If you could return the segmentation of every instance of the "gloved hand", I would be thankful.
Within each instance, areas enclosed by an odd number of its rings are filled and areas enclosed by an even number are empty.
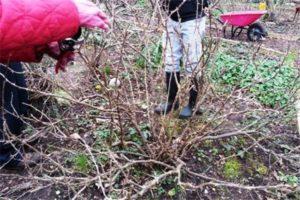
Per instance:
[[[80,25],[80,27],[93,28],[98,28],[102,29],[106,31],[108,30],[110,24],[108,19],[106,15],[97,7],[97,5],[92,2],[88,0],[72,0],[76,6],[79,13]],[[49,44],[48,45],[47,54],[57,60],[57,63],[55,67],[55,71],[57,74],[60,70],[62,71],[66,71],[66,67],[69,62],[74,61],[75,55],[74,51],[72,50],[63,50],[60,48],[61,44],[57,42],[53,42]]]
[[[58,59],[58,55],[59,56],[61,52],[60,53],[59,43],[57,42],[52,42],[47,45],[47,49],[46,53],[50,56],[55,59]]]
[[[77,7],[79,14],[80,21],[80,25],[81,27],[92,28],[99,28],[107,31],[110,24],[108,19],[105,13],[102,12],[97,6],[97,5],[92,2],[88,0],[73,0],[73,1]]]
[[[69,62],[74,61],[75,57],[75,53],[72,51],[68,51],[64,52],[60,55],[56,65],[55,68],[55,72],[57,75],[60,70],[64,72],[66,71],[66,67]]]
[[[66,67],[69,62],[74,61],[75,57],[75,55],[74,51],[70,50],[71,51],[61,51],[58,42],[53,42],[49,44],[48,43],[48,47],[46,53],[53,58],[57,60],[57,63],[55,67],[55,71],[56,75],[59,71],[61,71],[65,72],[66,71]]]

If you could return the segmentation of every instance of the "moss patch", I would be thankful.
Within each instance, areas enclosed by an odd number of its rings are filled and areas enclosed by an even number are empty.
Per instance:
[[[262,176],[267,174],[268,173],[268,169],[265,165],[261,164],[259,164],[256,168],[256,172],[257,170],[258,174]]]
[[[223,172],[226,178],[229,179],[235,179],[239,177],[241,173],[241,166],[242,166],[240,162],[236,159],[229,159],[229,161],[228,159],[224,165],[224,169],[223,169],[224,171]]]

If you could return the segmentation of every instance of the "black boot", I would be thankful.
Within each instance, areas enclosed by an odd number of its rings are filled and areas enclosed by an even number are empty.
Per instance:
[[[191,117],[193,113],[194,107],[195,109],[198,93],[197,89],[193,86],[190,90],[190,96],[188,105],[184,107],[180,113],[179,118],[182,119],[187,119]]]
[[[176,110],[179,106],[179,102],[177,100],[176,102],[176,97],[178,90],[177,80],[179,84],[180,82],[180,73],[178,72],[174,73],[166,72],[166,83],[168,95],[168,99],[167,102],[159,105],[155,108],[154,112],[161,115],[166,114],[168,114],[172,109]]]

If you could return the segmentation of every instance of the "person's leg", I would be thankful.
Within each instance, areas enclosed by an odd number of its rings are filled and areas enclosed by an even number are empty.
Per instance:
[[[28,102],[28,95],[27,95],[25,79],[23,72],[22,66],[19,62],[9,63],[9,69],[6,70],[6,79],[9,81],[5,81],[4,90],[4,118],[10,133],[16,135],[20,135],[23,127],[23,122],[21,117],[26,114],[27,110],[25,104],[29,103]]]
[[[206,18],[204,17],[202,18],[201,18],[185,22],[181,24],[181,28],[183,40],[183,48],[184,58],[183,63],[185,67],[187,76],[191,76],[193,75],[200,70],[198,67],[200,63],[200,60],[202,56],[202,41],[205,34],[205,24]]]
[[[29,99],[28,95],[27,86],[26,82],[23,68],[21,63],[17,62],[12,64],[13,70],[17,73],[15,77],[16,81],[16,85],[18,86],[17,90],[19,102],[20,107],[19,108],[19,114],[23,116],[26,116],[28,113],[28,109]]]
[[[178,101],[176,101],[176,98],[178,90],[178,85],[180,81],[180,61],[182,57],[182,47],[180,39],[181,38],[180,27],[178,22],[172,21],[170,18],[167,23],[167,29],[164,33],[162,38],[164,54],[164,58],[163,58],[165,65],[165,79],[168,96],[167,102],[159,105],[155,108],[155,113],[160,114],[167,114],[173,109],[178,109],[179,105]]]
[[[20,63],[11,63],[8,67],[1,65],[0,70],[1,76],[0,74],[1,98],[1,111],[2,109],[0,120],[0,167],[4,165],[9,166],[13,166],[18,164],[22,157],[21,149],[13,144],[9,139],[9,135],[17,135],[21,134],[23,123],[21,119],[21,115],[26,114],[26,109],[21,103],[27,103],[28,99],[27,92],[19,87],[26,87],[24,75],[22,74],[17,74],[22,72],[22,67]]]
[[[198,93],[198,80],[201,75],[201,68],[199,67],[202,54],[202,41],[205,34],[205,24],[206,18],[204,17],[199,19],[189,21],[182,24],[183,41],[185,58],[184,63],[186,70],[187,75],[191,80],[190,95],[188,105],[184,107],[180,113],[179,118],[184,119],[190,118],[192,116],[193,110],[196,104]]]

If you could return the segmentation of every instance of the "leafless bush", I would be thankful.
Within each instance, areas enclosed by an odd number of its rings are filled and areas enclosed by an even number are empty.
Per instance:
[[[150,47],[158,48],[161,34],[164,29],[164,12],[160,9],[158,1],[148,1],[112,0],[98,2],[112,18],[112,27],[108,33],[98,32],[84,32],[86,43],[79,50],[79,57],[68,73],[57,79],[52,73],[52,68],[42,70],[39,66],[49,67],[53,64],[42,63],[35,67],[26,66],[30,92],[39,99],[38,103],[32,105],[32,115],[25,119],[27,126],[26,132],[29,138],[40,137],[40,143],[29,148],[43,155],[45,161],[33,169],[28,169],[28,174],[1,174],[0,178],[22,179],[22,184],[16,184],[8,191],[2,188],[1,197],[24,199],[48,188],[55,190],[52,194],[63,198],[78,199],[95,198],[136,199],[146,195],[151,198],[158,198],[157,191],[165,181],[171,178],[174,184],[187,196],[189,191],[200,191],[203,197],[219,188],[227,188],[231,191],[250,191],[259,198],[266,196],[275,197],[283,197],[299,189],[299,185],[290,185],[277,172],[281,171],[290,172],[290,176],[299,177],[299,147],[300,141],[299,134],[295,133],[295,118],[292,101],[281,107],[270,108],[263,105],[248,92],[249,86],[244,88],[234,87],[227,93],[220,93],[218,86],[212,82],[210,71],[216,67],[214,62],[218,53],[227,45],[230,49],[243,44],[232,44],[220,39],[216,21],[211,18],[205,44],[205,53],[199,65],[202,72],[200,97],[196,106],[204,110],[201,116],[195,114],[191,121],[181,121],[177,119],[177,112],[161,117],[153,114],[153,107],[158,103],[165,100],[163,85],[163,61],[153,61],[153,56],[158,56],[159,51],[154,52]],[[241,154],[250,156],[254,163],[259,159],[268,170],[262,174],[261,182],[227,179],[222,174],[222,167],[229,160],[237,158],[245,162]],[[242,149],[229,150],[214,157],[210,167],[203,165],[203,169],[193,168],[197,158],[195,151],[203,149],[211,154],[211,150],[224,148],[232,139],[237,141],[232,147],[242,142]],[[264,48],[257,44],[247,45],[246,57],[250,57],[249,61],[264,57],[273,57],[262,52]],[[179,102],[185,102],[189,81],[186,77],[180,88]],[[74,87],[63,80],[77,78],[82,75]],[[120,80],[120,86],[112,87],[109,82],[114,78]],[[284,61],[285,55],[274,55],[281,65]],[[298,83],[290,91],[297,91]],[[203,163],[201,161],[196,167],[201,168]],[[143,65],[139,65],[138,59],[142,59]],[[77,66],[82,70],[76,71]]]

